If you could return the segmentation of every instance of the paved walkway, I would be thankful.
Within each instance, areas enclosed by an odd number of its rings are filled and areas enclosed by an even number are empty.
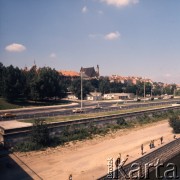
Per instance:
[[[0,121],[0,127],[1,127],[6,130],[8,129],[12,129],[24,127],[28,127],[32,125],[32,123],[29,123],[21,122],[14,120],[10,120],[12,121]]]

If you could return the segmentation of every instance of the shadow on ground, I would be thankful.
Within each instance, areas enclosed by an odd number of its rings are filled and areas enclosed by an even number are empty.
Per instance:
[[[0,179],[3,180],[17,180],[24,179],[28,180],[33,179],[21,166],[19,166],[17,162],[13,159],[12,158],[9,152],[7,151],[9,150],[1,149],[0,150]],[[40,179],[42,178],[37,178]],[[26,167],[27,169],[27,166]]]

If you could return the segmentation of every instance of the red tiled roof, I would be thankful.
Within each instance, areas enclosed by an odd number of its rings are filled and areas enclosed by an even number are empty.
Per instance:
[[[58,71],[64,76],[66,76],[75,77],[76,75],[76,77],[79,76],[80,76],[78,72],[73,71],[61,70],[62,71]]]

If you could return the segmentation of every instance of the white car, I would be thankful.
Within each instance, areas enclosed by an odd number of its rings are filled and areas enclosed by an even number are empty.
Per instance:
[[[83,113],[84,111],[84,110],[80,108],[75,108],[77,109],[73,109],[72,112],[75,113]]]
[[[176,103],[177,104],[172,104],[172,106],[180,106],[180,104]]]

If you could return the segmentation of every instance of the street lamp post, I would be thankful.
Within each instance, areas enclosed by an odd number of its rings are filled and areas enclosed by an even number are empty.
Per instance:
[[[97,107],[99,107],[99,104],[97,96],[97,89],[95,89],[95,102],[97,103]]]
[[[174,88],[173,96],[175,97],[176,93],[176,88]]]
[[[151,99],[152,97],[152,86],[151,88]]]
[[[83,102],[82,104],[83,96],[83,87],[82,74],[82,69],[81,72],[81,108],[82,110]]]
[[[145,98],[146,94],[145,89],[145,77],[144,80],[144,101],[145,103]]]

